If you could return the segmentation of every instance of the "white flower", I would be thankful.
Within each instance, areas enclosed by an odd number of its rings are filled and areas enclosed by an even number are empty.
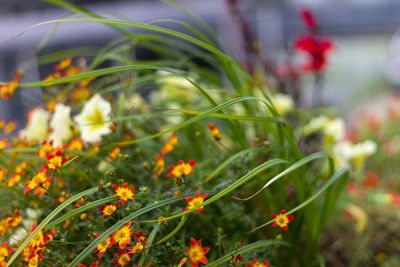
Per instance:
[[[271,101],[272,101],[277,111],[280,115],[283,115],[289,111],[293,109],[294,105],[294,101],[293,100],[289,95],[281,94],[276,94],[271,97]]]
[[[353,158],[361,157],[365,157],[373,155],[376,151],[377,150],[377,146],[376,143],[370,140],[366,140],[365,142],[359,143],[355,145],[354,146],[352,153]]]
[[[100,141],[101,136],[104,135],[109,134],[111,131],[110,127],[112,123],[106,121],[110,121],[111,106],[108,102],[103,99],[100,95],[96,94],[86,103],[82,111],[79,115],[75,116],[74,119],[77,123],[81,132],[81,138],[87,142],[95,142]]]
[[[330,119],[325,116],[322,115],[318,117],[311,120],[308,124],[304,126],[303,131],[305,135],[311,134],[311,133],[322,130],[324,126],[329,120]]]
[[[343,138],[345,134],[345,125],[343,120],[339,118],[335,118],[337,119],[328,120],[328,122],[324,125],[323,130],[324,134],[333,138],[334,141],[337,141]]]
[[[20,135],[22,138],[26,138],[29,140],[33,140],[42,141],[48,138],[48,123],[50,115],[49,112],[41,108],[36,108],[32,110],[31,110],[28,115],[28,122],[26,128],[20,131]]]
[[[311,120],[308,124],[304,126],[303,131],[304,134],[307,135],[317,131],[322,131],[325,136],[333,138],[333,141],[337,141],[343,138],[345,134],[345,124],[343,120],[339,118],[331,119],[323,115],[318,117]]]
[[[50,136],[50,139],[54,141],[54,145],[57,146],[61,145],[70,138],[71,138],[72,134],[72,128],[71,130],[72,121],[70,117],[71,108],[70,107],[60,103],[56,105],[54,114],[53,115],[50,122],[50,126],[53,130]]]
[[[373,155],[377,149],[377,145],[373,141],[369,140],[355,144],[354,144],[347,140],[338,142],[334,146],[333,151],[335,162],[337,167],[349,167],[351,160],[358,171],[362,167],[364,162],[367,157]]]
[[[18,242],[22,240],[26,237],[28,233],[24,228],[21,227],[17,229],[14,234],[10,236],[9,241],[9,245],[13,245],[18,243]]]

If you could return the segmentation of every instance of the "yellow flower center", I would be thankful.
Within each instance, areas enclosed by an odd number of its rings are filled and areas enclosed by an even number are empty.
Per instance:
[[[287,216],[285,215],[277,215],[276,219],[275,220],[276,224],[282,227],[286,226],[289,222],[289,220]]]
[[[189,252],[189,257],[192,262],[199,262],[202,257],[204,256],[203,251],[200,246],[195,246],[191,248]]]
[[[100,127],[102,127],[104,123],[104,118],[102,113],[99,109],[95,109],[91,116],[87,116],[86,119],[91,125],[91,130],[93,131]]]

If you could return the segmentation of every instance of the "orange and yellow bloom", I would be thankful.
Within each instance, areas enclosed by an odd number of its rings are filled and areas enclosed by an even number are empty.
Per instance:
[[[188,203],[188,207],[184,209],[184,211],[192,209],[200,205],[204,202],[204,200],[208,195],[208,193],[204,193],[201,197],[201,193],[199,189],[194,197],[190,196],[185,198]],[[204,207],[201,207],[195,210],[198,212],[201,212],[203,208]]]
[[[191,262],[191,267],[196,267],[198,266],[200,262],[204,264],[208,264],[208,261],[205,255],[208,253],[209,249],[208,247],[202,247],[202,243],[201,239],[197,241],[193,238],[190,238],[190,247],[185,249],[185,251],[189,256],[190,264]]]
[[[263,262],[262,263],[258,261],[259,260],[255,258],[252,263],[250,262],[246,262],[246,267],[268,267],[269,263],[268,259]]]
[[[2,138],[4,139],[0,139],[0,150],[4,149],[5,148],[10,146],[10,144],[8,143],[6,138]]]
[[[288,223],[294,219],[294,216],[292,215],[285,215],[286,211],[285,210],[281,210],[280,214],[271,214],[271,217],[275,220],[273,224],[274,227],[279,226],[286,231],[288,230]]]
[[[0,265],[2,262],[6,262],[5,260],[13,250],[14,249],[10,246],[7,247],[8,242],[7,241],[3,242],[3,243],[0,248]]]
[[[130,261],[131,260],[131,256],[128,252],[124,252],[120,251],[118,254],[119,258],[114,260],[111,262],[118,263],[114,266],[119,266],[123,267],[127,265]]]
[[[161,155],[163,156],[173,150],[176,146],[178,142],[178,139],[175,133],[171,133],[170,139],[167,142],[161,150]]]
[[[14,79],[7,84],[0,86],[0,99],[10,99],[13,95],[15,91],[18,87],[20,79],[22,75],[22,71],[21,70],[17,70]]]
[[[49,183],[51,182],[51,178],[47,176],[46,170],[44,169],[43,169],[36,173],[36,174],[32,179],[25,184],[25,186],[24,195],[31,190],[40,186],[40,184],[47,182]]]
[[[179,177],[183,175],[187,175],[193,173],[194,173],[193,168],[196,164],[197,163],[193,160],[190,160],[189,162],[185,164],[183,160],[180,160],[176,166],[169,166],[168,168],[170,169],[170,173],[167,174],[167,177]]]
[[[99,206],[98,209],[104,214],[101,216],[106,217],[112,215],[116,210],[119,204],[119,202],[114,203],[116,204],[108,203],[107,203],[104,205]]]
[[[99,244],[98,245],[92,252],[99,252],[98,255],[99,259],[101,258],[105,251],[113,245],[111,242],[111,236],[110,236],[105,239]],[[102,234],[98,233],[96,237],[98,237]]]
[[[128,245],[131,241],[131,236],[135,230],[134,228],[130,228],[132,222],[128,222],[123,226],[112,234],[111,237],[112,238],[111,241],[112,245],[118,243],[121,250],[123,250],[127,244]]]
[[[58,150],[57,152],[46,156],[46,157],[48,161],[47,168],[56,170],[60,167],[65,164],[66,160],[66,158],[62,156],[61,150]]]
[[[112,185],[116,193],[112,196],[116,196],[120,197],[121,202],[124,204],[126,203],[128,199],[132,199],[134,202],[135,200],[133,197],[135,190],[134,186],[129,187],[128,183],[126,183],[121,187],[120,187],[116,185]]]
[[[48,142],[47,140],[46,140],[42,142],[42,144],[41,148],[37,151],[37,155],[41,158],[44,158],[51,154],[53,151],[53,141]]]
[[[216,141],[220,141],[222,137],[221,136],[219,132],[219,130],[215,125],[210,122],[208,122],[208,125],[211,132],[212,136]]]

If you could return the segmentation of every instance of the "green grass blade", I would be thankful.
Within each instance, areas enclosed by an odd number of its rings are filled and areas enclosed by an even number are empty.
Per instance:
[[[347,174],[348,170],[344,169],[339,169],[335,174],[331,176],[328,180],[316,193],[296,207],[286,213],[286,215],[292,214],[293,213],[301,209],[309,204],[313,201],[320,195],[328,188],[338,179],[343,176]],[[250,231],[251,232],[253,232],[270,224],[274,222],[276,220],[272,219],[266,223]]]
[[[323,158],[328,158],[329,160],[329,156],[325,153],[321,152],[316,152],[316,153],[309,155],[302,159],[298,161],[268,181],[262,188],[252,195],[246,198],[237,200],[248,200],[254,197],[260,193],[260,192],[279,179],[287,174],[296,170],[307,164],[312,161]]]
[[[183,215],[180,222],[176,227],[176,228],[167,235],[155,243],[155,245],[161,244],[162,243],[168,240],[172,237],[183,227],[186,222],[188,218],[188,215]]]
[[[227,166],[235,160],[240,157],[247,154],[251,153],[255,153],[268,150],[268,148],[260,147],[258,148],[252,148],[244,150],[241,151],[233,155],[225,161],[215,169],[204,179],[203,183],[207,183],[208,182],[212,179],[221,171]]]
[[[251,252],[259,248],[271,246],[290,246],[290,244],[284,241],[272,240],[262,240],[255,242],[233,251],[220,258],[215,261],[212,262],[205,266],[207,267],[222,266],[220,265],[230,261],[231,259],[231,254],[235,255],[240,254],[242,255],[248,252]]]

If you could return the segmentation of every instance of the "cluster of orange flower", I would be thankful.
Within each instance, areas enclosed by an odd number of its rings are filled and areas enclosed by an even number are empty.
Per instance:
[[[155,171],[154,175],[156,178],[160,176],[164,170],[165,166],[165,163],[164,158],[166,154],[173,150],[176,146],[178,142],[178,139],[174,132],[172,133],[169,140],[168,141],[161,150],[161,151],[156,157],[156,162]]]
[[[51,230],[49,234],[44,235],[42,229],[41,231],[37,233],[33,239],[29,242],[28,246],[24,249],[23,254],[22,260],[28,259],[28,263],[27,267],[37,267],[39,262],[41,262],[43,257],[44,245],[50,241],[54,239],[53,238],[56,234],[55,230]],[[33,224],[31,229],[28,235],[29,236],[35,231],[37,227],[36,224],[36,220]]]
[[[50,176],[52,170],[56,170],[65,164],[66,158],[62,154],[64,149],[59,147],[57,148],[53,147],[53,142],[43,141],[41,148],[37,152],[38,158],[47,158],[47,164],[41,168],[38,172],[36,172],[35,176],[31,179],[25,184],[24,194],[34,189],[35,189],[34,195],[35,193],[41,198],[49,187],[52,180]]]
[[[18,210],[19,209],[15,209],[12,216],[7,216],[1,219],[0,220],[0,235],[4,236],[6,232],[7,232],[9,228],[14,228],[20,224],[22,220],[22,218]]]
[[[0,86],[0,99],[10,99],[13,95],[16,89],[18,88],[21,76],[22,76],[22,72],[21,70],[17,70],[14,79],[7,83],[7,84]]]
[[[17,122],[16,121],[12,121],[8,122],[4,120],[0,119],[0,129],[2,129],[5,136],[7,136],[15,130],[17,126]]]

